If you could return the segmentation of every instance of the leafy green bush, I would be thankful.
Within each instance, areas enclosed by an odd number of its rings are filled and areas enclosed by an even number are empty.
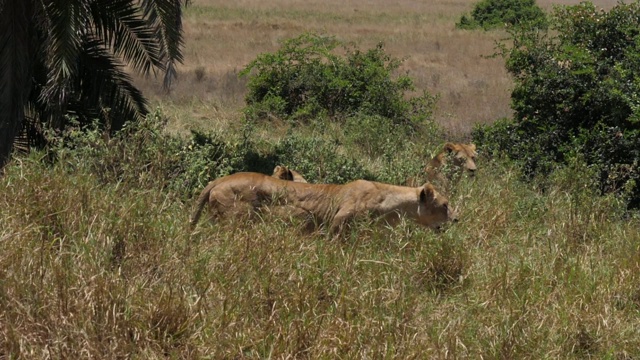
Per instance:
[[[390,119],[379,116],[371,115],[357,114],[346,119],[343,129],[346,140],[355,149],[360,149],[364,155],[373,158],[394,152],[401,151],[411,143],[407,140],[410,136],[410,129],[393,123]]]
[[[413,81],[406,75],[401,75],[393,79],[392,74],[400,67],[401,61],[386,54],[382,45],[364,52],[345,45],[333,38],[309,33],[305,33],[295,38],[287,40],[277,52],[261,54],[239,74],[249,76],[246,115],[250,121],[273,117],[302,121],[327,116],[333,119],[338,119],[358,113],[380,116],[391,119],[394,123],[418,126],[431,117],[436,98],[425,92],[420,96],[405,100],[405,92],[414,90]],[[340,46],[344,47],[345,56],[337,55],[336,49]]]
[[[531,25],[536,28],[547,28],[547,23],[546,16],[542,9],[535,4],[535,0],[482,0],[476,4],[470,16],[463,15],[456,26],[462,29],[471,29],[482,28],[486,30],[502,27],[506,25],[515,25],[526,24]]]
[[[338,144],[335,140],[316,135],[306,136],[298,134],[290,133],[276,145],[275,153],[278,161],[300,172],[309,182],[328,183],[344,183],[358,179],[366,179],[373,180],[374,178],[356,158],[340,152]]]
[[[553,171],[556,167],[563,159],[563,154],[558,152],[548,152],[547,148],[557,142],[557,132],[552,131],[544,132],[542,130],[538,137],[533,137],[527,136],[527,130],[520,128],[510,119],[503,118],[498,120],[490,125],[484,124],[476,125],[472,131],[472,137],[474,142],[483,152],[489,156],[496,156],[505,155],[512,160],[516,160],[524,177],[530,180],[538,174],[546,175]]]
[[[193,131],[189,139],[165,133],[166,119],[158,112],[156,112],[137,122],[129,122],[110,139],[96,126],[92,127],[76,125],[68,127],[64,132],[50,136],[50,158],[67,163],[70,169],[86,168],[103,183],[118,183],[126,187],[164,189],[172,191],[180,197],[187,198],[192,195],[192,191],[205,185],[209,180],[238,171],[246,170],[247,147],[239,140],[224,138],[221,134]]]
[[[599,11],[590,3],[556,9],[551,22],[552,31],[544,33],[522,28],[510,30],[513,46],[501,48],[507,62],[507,68],[515,77],[515,87],[512,93],[512,107],[515,112],[514,122],[499,122],[491,126],[478,128],[474,132],[474,139],[485,146],[502,152],[521,163],[527,176],[548,174],[556,165],[566,164],[577,151],[581,152],[587,164],[598,169],[599,185],[602,192],[614,191],[626,194],[632,207],[640,206],[640,189],[637,185],[640,141],[640,78],[636,75],[640,65],[640,3],[619,4],[607,12]]]
[[[246,170],[245,159],[245,150],[242,146],[241,142],[230,140],[217,133],[208,133],[192,131],[191,138],[185,141],[177,150],[178,157],[181,159],[178,175],[171,180],[170,190],[180,193],[186,196],[190,195],[193,189],[199,189],[205,186],[209,181],[222,176],[228,175],[234,172]]]

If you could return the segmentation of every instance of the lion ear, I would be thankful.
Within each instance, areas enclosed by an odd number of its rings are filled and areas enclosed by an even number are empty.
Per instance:
[[[435,190],[433,186],[429,183],[425,183],[420,191],[420,202],[425,203],[434,199],[435,197]]]
[[[284,180],[294,181],[293,180],[293,174],[291,170],[287,167],[285,166],[281,166],[281,168],[284,172]]]
[[[476,151],[476,145],[474,143],[470,143],[469,146],[469,147],[472,151]]]
[[[444,145],[444,150],[450,153],[451,152],[455,150],[456,148],[455,144],[449,142]]]

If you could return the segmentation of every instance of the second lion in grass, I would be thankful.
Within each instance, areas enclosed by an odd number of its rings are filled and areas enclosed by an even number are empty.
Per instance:
[[[409,186],[416,186],[426,180],[437,185],[442,189],[448,189],[452,180],[459,179],[462,174],[466,173],[472,176],[475,175],[477,168],[475,160],[477,156],[476,145],[472,143],[467,144],[447,142],[439,153],[433,157],[427,164],[420,175],[408,178],[404,183]]]
[[[274,169],[272,176],[279,179],[284,180],[292,181],[300,183],[307,183],[306,179],[299,173],[286,167],[282,165],[277,165]]]

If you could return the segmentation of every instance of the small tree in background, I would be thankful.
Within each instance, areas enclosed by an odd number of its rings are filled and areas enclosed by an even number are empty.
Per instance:
[[[471,29],[482,28],[486,30],[503,27],[507,25],[529,24],[539,28],[546,28],[547,24],[546,16],[542,9],[535,4],[535,0],[482,0],[476,4],[470,16],[464,15],[461,17],[460,22],[455,25],[459,28],[466,29]]]
[[[576,6],[555,8],[552,24],[552,32],[544,33],[525,28],[510,29],[512,46],[503,46],[502,53],[506,59],[507,68],[516,81],[512,95],[512,107],[515,112],[513,121],[500,121],[491,126],[479,127],[474,134],[475,140],[520,162],[526,175],[547,174],[555,167],[569,162],[577,156],[583,157],[588,166],[595,167],[601,192],[618,192],[627,195],[631,207],[640,207],[639,167],[640,163],[640,43],[640,3],[619,4],[608,12],[597,10],[592,3],[583,3]]]
[[[391,119],[394,123],[414,127],[431,118],[436,98],[425,92],[420,96],[406,99],[404,93],[414,90],[413,81],[407,75],[392,76],[401,64],[400,60],[390,57],[381,45],[364,52],[353,48],[348,48],[334,38],[306,33],[295,38],[287,40],[277,52],[261,54],[242,71],[241,76],[249,75],[247,102],[247,115],[250,120],[260,119],[270,116],[297,121],[302,121],[324,116],[336,119],[359,113],[370,115],[376,115]],[[335,54],[339,46],[344,46],[347,53],[343,56]]]

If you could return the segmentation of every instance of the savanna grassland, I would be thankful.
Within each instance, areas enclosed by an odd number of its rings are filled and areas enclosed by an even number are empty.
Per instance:
[[[290,0],[267,2],[249,0],[232,2],[220,0],[195,0],[186,11],[184,19],[186,43],[184,64],[181,68],[181,78],[171,96],[163,97],[159,81],[144,83],[146,93],[155,97],[172,117],[171,129],[180,130],[195,127],[209,127],[213,123],[236,121],[241,117],[238,112],[244,105],[245,79],[238,79],[237,73],[260,53],[275,51],[282,40],[296,36],[306,30],[335,36],[341,40],[354,42],[364,50],[382,42],[391,55],[405,60],[401,68],[413,78],[417,89],[441,95],[435,119],[453,133],[467,133],[474,123],[484,123],[510,116],[509,99],[511,80],[505,69],[502,58],[490,58],[496,52],[495,41],[505,38],[505,33],[498,32],[456,31],[455,24],[462,15],[472,10],[474,2],[465,0],[403,1],[390,2],[379,0],[357,1],[318,1]],[[542,8],[549,9],[554,5],[577,4],[577,0],[537,1]],[[606,10],[618,1],[600,0],[592,2]]]
[[[468,140],[472,125],[510,116],[509,97],[511,82],[500,57],[488,57],[505,33],[455,30],[455,22],[472,8],[472,1],[321,1],[286,0],[276,2],[195,0],[185,11],[185,61],[172,93],[164,93],[155,80],[137,80],[157,110],[148,121],[121,137],[107,139],[98,132],[69,132],[57,150],[15,156],[0,181],[0,358],[152,358],[232,359],[251,358],[620,359],[640,359],[640,217],[615,196],[599,196],[590,169],[578,161],[546,177],[523,182],[515,166],[499,155],[479,151],[477,175],[452,184],[447,193],[461,220],[436,233],[407,221],[392,229],[359,218],[340,240],[303,232],[297,219],[285,219],[267,210],[252,218],[199,223],[193,231],[188,222],[196,197],[208,179],[202,179],[208,160],[219,175],[238,169],[267,171],[275,159],[305,159],[303,163],[286,163],[313,181],[331,179],[332,171],[399,183],[408,175],[402,172],[424,163],[447,139]],[[369,49],[381,41],[391,55],[406,59],[400,68],[415,80],[416,89],[441,94],[433,117],[444,131],[426,133],[402,145],[388,144],[391,136],[335,123],[290,128],[285,120],[247,126],[242,122],[247,80],[236,75],[260,53],[277,50],[281,41],[306,31],[322,32]],[[208,134],[206,146],[177,139],[194,128]],[[538,1],[544,8],[572,2]],[[594,3],[607,9],[616,3],[609,0]]]

